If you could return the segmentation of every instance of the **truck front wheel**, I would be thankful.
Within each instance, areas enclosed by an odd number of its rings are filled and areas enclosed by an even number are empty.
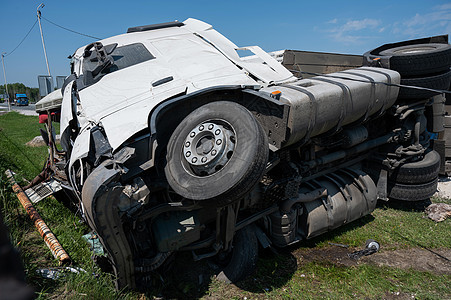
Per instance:
[[[167,150],[167,163],[165,167],[165,173],[169,184],[175,192],[188,199],[197,200],[211,200],[216,205],[226,205],[242,197],[258,183],[262,176],[267,163],[269,150],[265,133],[258,122],[248,110],[237,103],[226,101],[220,101],[207,104],[193,111],[181,122],[173,133],[168,143]]]

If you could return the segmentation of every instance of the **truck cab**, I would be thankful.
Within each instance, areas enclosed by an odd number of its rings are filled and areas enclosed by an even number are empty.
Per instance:
[[[15,97],[15,104],[18,106],[28,106],[29,104],[29,100],[26,94],[16,94]]]

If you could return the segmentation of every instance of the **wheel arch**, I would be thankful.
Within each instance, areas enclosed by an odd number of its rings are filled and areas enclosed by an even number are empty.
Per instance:
[[[234,102],[243,106],[250,111],[261,125],[268,137],[268,141],[270,150],[275,151],[281,148],[288,135],[287,123],[289,110],[289,105],[280,102],[266,94],[253,89],[240,86],[220,86],[204,89],[187,95],[183,95],[169,100],[158,105],[149,115],[149,128],[151,136],[149,143],[152,166],[156,164],[156,160],[162,153],[176,127],[181,123],[184,118],[196,109],[208,103],[220,101],[229,101]]]

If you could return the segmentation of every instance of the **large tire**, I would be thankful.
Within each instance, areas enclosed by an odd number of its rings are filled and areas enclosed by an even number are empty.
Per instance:
[[[388,184],[388,198],[405,201],[421,201],[430,198],[437,191],[438,177],[436,179],[432,181],[427,183],[411,185],[401,184],[394,184],[390,182]]]
[[[450,85],[451,75],[451,71],[447,71],[447,72],[440,74],[428,77],[414,78],[401,78],[401,84],[404,85],[423,87],[425,88],[441,90],[448,90]],[[427,99],[434,96],[439,93],[431,91],[409,88],[402,87],[399,91],[398,98],[407,100],[422,99]]]
[[[231,203],[248,193],[260,180],[266,167],[269,151],[267,138],[259,123],[247,109],[240,105],[233,102],[219,101],[202,106],[191,113],[181,122],[172,135],[167,145],[167,163],[165,167],[165,172],[169,185],[180,195],[188,199],[197,200],[209,200],[208,202],[219,206]]]
[[[403,164],[393,171],[389,171],[389,180],[396,183],[407,184],[414,184],[430,182],[436,179],[438,176],[440,165],[441,160],[440,156],[436,151],[432,150],[425,154],[422,160]]]
[[[233,247],[226,265],[217,276],[218,280],[228,283],[234,283],[240,281],[254,272],[258,258],[258,240],[251,226],[247,226],[236,233],[233,243]]]
[[[416,76],[443,72],[450,69],[451,61],[451,45],[445,44],[432,43],[430,44],[418,44],[391,48],[380,52],[379,55],[384,56],[392,56],[390,59],[390,69],[398,71],[402,77],[409,76]]]
[[[435,180],[438,176],[440,165],[440,155],[436,151],[432,150],[424,155],[423,159],[413,162],[403,164],[394,170],[388,170],[388,180],[392,185],[399,184],[405,184],[409,185],[426,183]],[[363,168],[365,172],[369,174],[374,181],[378,181],[380,171],[382,167],[382,162],[377,163],[372,161],[367,161]]]

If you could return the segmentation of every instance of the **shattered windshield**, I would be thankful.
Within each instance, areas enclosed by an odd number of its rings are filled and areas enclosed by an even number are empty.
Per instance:
[[[100,42],[87,46],[84,54],[83,65],[83,72],[85,79],[85,85],[88,86],[100,80],[104,75],[141,63],[155,58],[142,43],[136,43],[118,47],[117,44],[112,44],[104,46]]]

